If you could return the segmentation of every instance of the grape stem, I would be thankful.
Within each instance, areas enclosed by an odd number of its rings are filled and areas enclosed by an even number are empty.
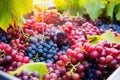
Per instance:
[[[34,62],[39,56],[38,53],[36,53],[35,57],[33,58]]]
[[[79,61],[76,65],[70,64],[72,67],[70,71],[72,75],[74,72],[75,70],[76,72],[76,67],[80,64],[82,63],[80,62]]]
[[[5,58],[6,54],[5,56],[6,52],[3,50],[2,49],[3,54],[0,54],[0,58],[1,57]]]

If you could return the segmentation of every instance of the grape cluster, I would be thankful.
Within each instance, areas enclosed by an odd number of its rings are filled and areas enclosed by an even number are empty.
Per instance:
[[[21,73],[16,73],[14,76],[22,80],[39,80],[40,78],[40,77],[39,73],[35,71],[36,72],[31,72],[31,73],[26,70],[22,70]]]
[[[41,22],[43,19],[45,23],[50,24],[54,24],[55,26],[60,25],[64,23],[64,19],[60,17],[60,13],[58,12],[56,11],[58,10],[49,10],[45,12],[44,11],[44,16],[43,13],[40,12],[37,17],[37,21],[40,22]]]
[[[45,80],[53,79],[58,80],[67,80],[65,79],[74,80],[103,80],[103,78],[107,78],[118,66],[120,62],[119,51],[120,47],[120,44],[117,44],[119,45],[113,43],[111,44],[105,41],[101,42],[99,42],[99,43],[95,45],[91,45],[90,43],[85,43],[83,46],[84,51],[77,49],[68,49],[66,53],[66,55],[60,55],[60,60],[55,63],[57,64],[47,64],[48,68],[50,72],[50,73],[44,76]],[[62,73],[59,72],[61,72],[61,68],[64,69]]]
[[[10,42],[10,44],[12,48],[13,49],[19,51],[17,52],[21,52],[25,54],[25,51],[29,45],[30,44],[26,41],[28,40],[22,39],[24,40],[20,39],[12,39]]]
[[[5,71],[5,72],[8,71],[14,70],[18,67],[25,63],[28,63],[29,62],[29,58],[25,56],[24,55],[23,53],[19,53],[15,50],[11,48],[8,44],[2,43],[0,43],[0,70]]]
[[[60,50],[64,49],[64,48],[69,46],[69,45],[66,33],[63,31],[61,31],[57,28],[53,26],[54,27],[46,29],[46,31],[44,33],[45,36],[50,37],[50,39],[54,41],[57,45],[57,46],[59,49]]]
[[[116,24],[105,24],[99,23],[98,22],[97,27],[103,29],[104,32],[107,30],[111,29],[116,32],[120,33],[120,26]]]
[[[5,56],[3,53],[0,53],[0,70],[5,71],[7,70],[3,67],[6,67],[10,65],[13,61],[12,57],[8,55]]]
[[[30,58],[32,61],[37,62],[52,62],[56,61],[53,59],[54,55],[56,55],[58,51],[57,45],[52,41],[48,38],[47,38],[44,40],[40,42],[39,43],[37,38],[37,42],[35,37],[34,41],[36,41],[36,42],[31,44],[27,49],[27,54]]]
[[[13,28],[11,25],[7,30],[6,34],[7,38],[7,39],[11,41],[12,39],[16,39],[17,37],[17,39],[24,38],[24,37],[19,27]]]
[[[22,31],[19,27],[12,28],[12,25],[8,28],[7,32],[0,31],[0,70],[7,72],[10,71],[15,70],[20,66],[27,63],[32,62],[45,62],[47,67],[49,71],[49,73],[44,76],[43,80],[101,80],[105,79],[119,66],[120,62],[120,44],[112,43],[102,40],[97,43],[94,45],[90,44],[88,36],[101,36],[106,30],[111,29],[112,32],[119,37],[119,32],[120,26],[115,24],[109,25],[101,24],[101,23],[96,26],[95,25],[90,19],[89,21],[91,22],[85,22],[88,20],[73,17],[71,18],[64,14],[61,16],[57,11],[51,10],[50,11],[44,12],[41,15],[41,11],[39,14],[36,20],[33,16],[24,23]],[[30,73],[24,70],[19,74],[17,73],[14,75],[22,80],[39,80],[39,74],[36,72]],[[44,22],[42,22],[42,17],[44,20]]]

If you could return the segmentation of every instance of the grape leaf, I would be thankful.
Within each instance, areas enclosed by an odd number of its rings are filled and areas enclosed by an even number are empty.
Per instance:
[[[87,35],[88,42],[92,44],[97,44],[99,41],[103,40],[103,37],[99,35],[95,35],[93,36]]]
[[[111,43],[115,42],[116,43],[120,43],[120,37],[118,36],[114,36],[116,35],[112,32],[110,32],[109,30],[107,31],[106,32],[102,34],[102,36],[104,39],[105,40],[106,40]]]
[[[84,7],[84,3],[88,0],[79,0],[79,5],[80,7]]]
[[[76,17],[77,14],[82,15],[84,13],[84,9],[82,5],[81,7],[79,1],[81,0],[68,0],[67,4],[68,6],[67,5],[67,10],[70,14],[74,16],[75,15]]]
[[[120,20],[120,9],[119,11],[116,15],[116,19],[119,20]]]
[[[109,4],[107,4],[106,8],[107,12],[107,16],[110,16],[112,20],[113,18],[113,13],[116,5],[120,4],[120,0],[111,0]]]
[[[116,19],[119,20],[120,20],[120,4],[118,4],[115,8],[114,14],[115,12],[116,14]]]
[[[92,20],[96,19],[101,13],[102,15],[102,9],[105,8],[104,2],[101,0],[87,0],[84,5],[85,8],[87,12]]]
[[[67,10],[67,2],[64,0],[54,0],[54,2],[55,6],[58,10],[63,12],[63,11]]]
[[[48,70],[45,63],[39,62],[37,63],[31,63],[25,64],[19,67],[18,69],[14,71],[12,71],[8,72],[12,75],[16,74],[14,73],[19,73],[23,70],[28,70],[26,71],[32,72],[36,71],[39,72],[40,78],[40,80],[42,80],[43,76],[46,74],[48,74]]]
[[[8,0],[10,1],[6,0],[0,0],[0,6],[1,4],[0,9],[0,27],[5,31],[7,31],[7,29],[11,23],[12,26],[14,23],[15,20],[18,24],[22,24],[23,21],[22,16],[26,13],[31,11],[32,7],[32,0],[26,0],[28,1],[24,0]]]
[[[64,11],[65,11],[72,15],[77,15],[78,14],[82,15],[84,12],[84,8],[81,6],[80,5],[79,1],[81,0],[54,0],[55,7],[59,10],[63,12]]]

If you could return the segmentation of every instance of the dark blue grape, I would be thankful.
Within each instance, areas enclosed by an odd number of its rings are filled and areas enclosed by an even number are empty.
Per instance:
[[[37,45],[33,44],[31,46],[32,49],[36,50],[36,46]]]
[[[48,52],[48,50],[46,47],[44,48],[43,49],[44,52]]]
[[[108,24],[110,25],[104,24],[100,24],[102,25],[97,25],[98,28],[102,28],[105,33],[106,30],[113,29],[113,31],[115,31],[119,33],[120,33],[120,26],[116,24]]]
[[[41,45],[39,45],[38,48],[41,49],[44,47]]]
[[[42,57],[39,58],[40,61],[44,61],[44,58]]]
[[[38,57],[35,62],[40,62],[40,59]]]
[[[36,54],[36,51],[35,50],[31,50],[31,54],[34,55]]]
[[[54,61],[54,56],[57,55],[58,49],[57,44],[56,44],[51,40],[46,40],[46,39],[40,42],[35,43],[31,43],[31,45],[27,48],[26,52],[27,50],[27,55],[31,58],[29,59],[33,59],[34,62],[54,62],[55,60]],[[34,37],[30,39],[30,41],[35,39],[34,38]],[[50,38],[46,38],[48,39]]]
[[[47,56],[45,56],[49,59],[51,59],[53,56],[53,54],[47,54]]]
[[[42,55],[40,56],[46,57],[47,54],[46,53],[42,53]]]
[[[38,53],[41,54],[43,53],[43,50],[42,49],[38,49]]]
[[[30,53],[28,53],[29,58],[32,59],[33,55]]]
[[[9,41],[6,36],[4,32],[1,31],[0,34],[0,42],[3,42],[8,44]]]

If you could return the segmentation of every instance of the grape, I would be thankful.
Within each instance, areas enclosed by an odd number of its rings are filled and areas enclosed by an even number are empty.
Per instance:
[[[106,58],[104,57],[100,57],[99,61],[101,64],[105,64],[106,62]]]
[[[80,74],[80,72],[84,72],[85,68],[84,65],[81,64],[77,66],[77,70]]]
[[[80,54],[77,54],[77,59],[80,61],[84,60],[84,55],[82,53],[78,53]]]
[[[72,58],[71,61],[71,63],[75,65],[76,63],[77,65],[78,61],[76,58]]]
[[[55,73],[51,73],[50,75],[50,79],[58,80],[57,79],[57,75]]]
[[[68,57],[65,55],[64,55],[59,58],[65,63],[68,61]]]
[[[22,70],[21,73],[18,74],[17,72],[14,76],[18,78],[21,78],[21,80],[39,80],[40,77],[38,72],[31,72],[31,73],[26,70]]]
[[[109,67],[113,67],[112,68],[116,67],[117,63],[118,63],[117,60],[113,59],[109,64]]]
[[[11,63],[13,60],[11,56],[7,55],[5,58],[5,60],[7,63]]]
[[[72,74],[73,80],[79,80],[80,79],[80,75],[78,73],[74,73]]]
[[[0,29],[0,42],[2,42],[9,43],[9,39],[8,41],[6,34]]]
[[[101,77],[102,73],[100,70],[96,70],[95,74],[97,77]]]
[[[98,53],[102,53],[103,50],[102,46],[96,46],[96,50]]]
[[[106,62],[111,62],[113,60],[113,56],[109,55],[107,55],[106,58]]]
[[[95,59],[98,58],[99,54],[97,51],[93,51],[91,54],[90,52],[91,58]]]

